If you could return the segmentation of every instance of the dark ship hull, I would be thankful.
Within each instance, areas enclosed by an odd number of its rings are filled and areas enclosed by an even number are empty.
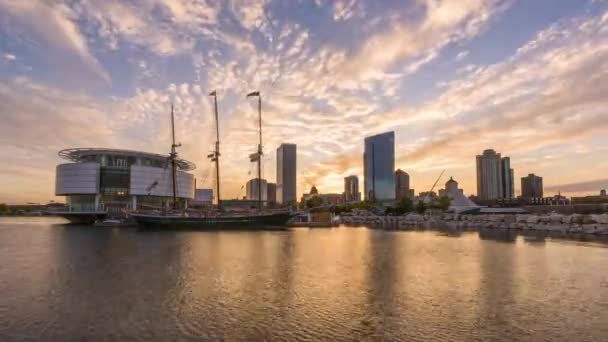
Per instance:
[[[228,229],[237,230],[257,230],[286,229],[288,221],[295,215],[288,212],[280,212],[282,213],[238,215],[231,216],[227,215],[203,217],[192,217],[172,215],[136,214],[131,214],[131,218],[140,226],[144,227],[172,229],[220,230]]]

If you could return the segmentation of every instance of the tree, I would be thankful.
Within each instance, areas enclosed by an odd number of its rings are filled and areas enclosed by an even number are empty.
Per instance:
[[[0,203],[0,214],[7,214],[9,211],[9,209],[7,205],[3,203]]]
[[[414,205],[411,199],[405,197],[401,199],[396,208],[396,212],[401,215],[405,213],[408,213],[414,210]]]
[[[427,208],[426,207],[426,203],[425,205],[424,201],[420,200],[417,205],[416,209],[419,214],[424,214]]]
[[[323,201],[322,198],[316,196],[311,198],[306,201],[306,207],[310,209],[311,208],[319,207],[323,205]]]
[[[442,196],[437,199],[437,207],[444,211],[446,211],[448,210],[451,203],[451,199],[450,198],[446,196]]]

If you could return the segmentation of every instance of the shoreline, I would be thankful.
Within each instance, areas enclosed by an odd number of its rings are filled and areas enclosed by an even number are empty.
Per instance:
[[[379,229],[408,231],[413,230],[432,230],[454,232],[478,232],[482,233],[493,232],[503,233],[511,232],[525,236],[539,236],[570,239],[580,239],[591,238],[608,241],[608,214],[588,215],[562,215],[558,214],[540,215],[519,214],[515,215],[469,215],[447,214],[431,215],[410,214],[402,216],[345,216],[340,218],[341,223],[348,226],[369,225]]]

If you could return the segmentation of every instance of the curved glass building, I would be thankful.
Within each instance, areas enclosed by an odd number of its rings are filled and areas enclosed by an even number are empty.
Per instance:
[[[365,139],[364,162],[364,183],[365,199],[369,201],[385,202],[395,200],[394,163],[394,146],[395,136],[393,131],[364,138]]]
[[[76,148],[59,151],[59,156],[70,162],[57,165],[56,172],[55,195],[65,196],[68,212],[61,215],[73,221],[83,221],[77,217],[91,219],[91,215],[98,217],[108,216],[115,217],[124,216],[128,210],[149,209],[161,209],[173,206],[173,182],[171,162],[168,156],[158,154],[127,150],[96,148]],[[195,188],[194,177],[189,171],[195,170],[195,165],[191,162],[181,159],[176,159],[176,194],[180,208],[187,207],[188,201],[194,198]]]

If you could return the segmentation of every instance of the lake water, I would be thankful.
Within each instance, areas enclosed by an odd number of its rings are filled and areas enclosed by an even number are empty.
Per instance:
[[[180,232],[68,226],[50,218],[0,218],[0,340],[140,340],[144,341],[199,340],[303,340],[470,341],[481,340],[512,341],[608,341],[608,245],[600,243],[530,239],[507,234],[446,234],[426,231],[392,232],[362,228],[300,229],[278,232]]]

